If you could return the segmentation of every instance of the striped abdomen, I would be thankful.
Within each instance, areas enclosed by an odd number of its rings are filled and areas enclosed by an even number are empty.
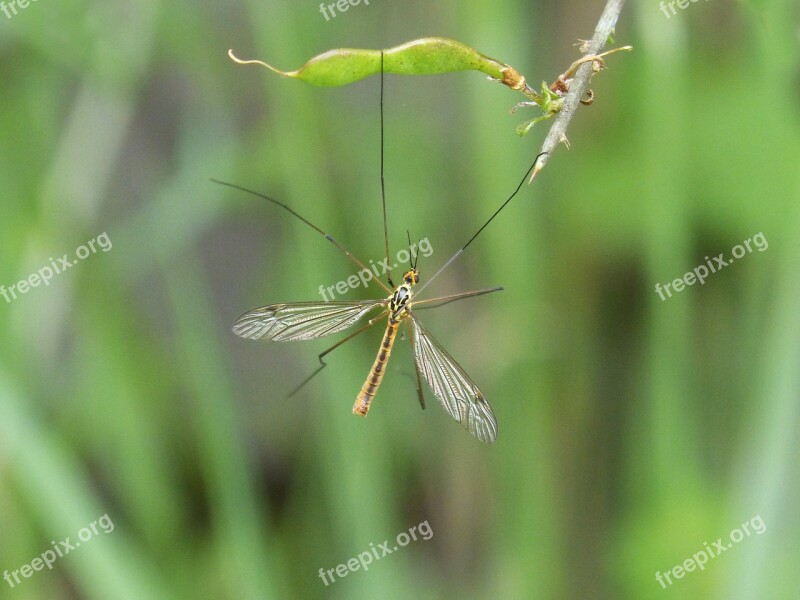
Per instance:
[[[375,395],[384,375],[385,370],[399,326],[399,321],[393,321],[390,317],[381,345],[374,363],[369,374],[358,395],[353,408],[353,413],[366,416],[371,402]]]

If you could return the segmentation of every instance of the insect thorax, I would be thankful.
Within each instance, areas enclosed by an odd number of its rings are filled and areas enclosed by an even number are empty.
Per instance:
[[[405,317],[406,311],[406,306],[413,296],[413,292],[409,284],[403,283],[396,288],[389,300],[389,307],[392,321],[398,321]]]
[[[412,269],[403,274],[403,283],[400,284],[389,298],[390,322],[398,322],[407,316],[406,310],[406,306],[411,300],[413,296],[412,287],[419,281],[419,275],[417,269],[412,266]]]

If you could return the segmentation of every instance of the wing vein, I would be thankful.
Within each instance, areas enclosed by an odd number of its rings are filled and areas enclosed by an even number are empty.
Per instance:
[[[497,436],[497,422],[491,406],[477,386],[457,363],[426,330],[413,314],[410,314],[411,325],[414,330],[414,352],[425,379],[447,412],[473,435],[482,441],[488,443],[494,442]]]
[[[266,339],[276,341],[291,341],[315,339],[338,332],[351,326],[373,309],[386,303],[385,299],[348,302],[303,302],[271,305],[254,309],[240,316],[233,325],[233,332],[238,336],[249,339]]]

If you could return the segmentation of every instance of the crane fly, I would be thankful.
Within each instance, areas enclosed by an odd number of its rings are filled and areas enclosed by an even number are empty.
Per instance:
[[[246,339],[280,341],[311,340],[341,332],[356,324],[370,313],[375,314],[363,326],[318,355],[320,366],[293,391],[291,396],[328,365],[323,359],[326,355],[383,319],[387,319],[385,331],[376,357],[368,375],[357,396],[353,408],[353,414],[366,416],[385,374],[386,367],[400,328],[405,323],[412,351],[418,399],[423,410],[425,405],[422,383],[423,378],[445,410],[481,442],[491,443],[496,440],[498,430],[496,417],[486,397],[465,371],[422,325],[414,310],[441,305],[502,290],[500,286],[423,300],[415,300],[414,286],[420,281],[417,256],[403,276],[402,282],[396,286],[387,270],[387,285],[377,278],[373,278],[389,295],[383,299],[347,301],[301,302],[268,305],[248,311],[236,320],[232,329],[235,334]],[[363,263],[330,235],[306,219],[287,205],[272,198],[241,186],[213,179],[217,183],[255,195],[283,208],[320,234],[363,270],[368,270]],[[389,251],[384,172],[384,130],[383,107],[384,84],[383,57],[381,53],[380,115],[381,119],[381,187],[386,258],[388,265]],[[467,242],[435,274],[419,291],[425,287],[457,258],[518,192],[538,161],[540,153],[513,193]],[[413,255],[409,236],[409,256]]]
[[[338,346],[387,317],[385,332],[373,365],[355,400],[352,413],[366,416],[385,374],[386,367],[400,327],[405,322],[412,349],[417,377],[417,389],[420,402],[424,409],[421,380],[425,379],[448,413],[482,441],[493,442],[497,435],[497,422],[491,407],[479,388],[459,365],[430,334],[413,312],[414,307],[447,302],[497,291],[503,288],[493,288],[414,302],[413,286],[419,281],[419,272],[415,265],[403,275],[403,282],[395,288],[387,298],[379,300],[353,301],[305,302],[272,305],[248,311],[236,320],[233,330],[238,336],[249,339],[265,339],[281,341],[314,339],[339,332],[355,324],[373,310],[376,314],[364,326],[320,355],[320,361],[324,367],[323,357]]]

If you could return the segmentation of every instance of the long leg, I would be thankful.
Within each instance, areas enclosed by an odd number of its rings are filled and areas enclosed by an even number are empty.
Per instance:
[[[433,308],[433,306],[424,306],[432,303],[439,302],[434,306],[438,307],[465,298],[478,296],[503,290],[503,287],[496,287],[494,288],[490,288],[466,292],[419,301],[412,301],[411,305],[415,311],[419,308]]]
[[[379,315],[374,318],[369,320],[365,325],[346,337],[324,351],[318,355],[320,366],[313,372],[290,393],[287,397],[292,397],[314,377],[324,369],[328,365],[322,359],[328,354],[343,344],[369,328],[386,315],[388,311],[384,311]]]
[[[548,154],[542,151],[536,158],[533,163],[526,172],[522,179],[514,191],[505,201],[489,218],[466,243],[430,278],[427,281],[416,293],[420,293],[443,271],[464,251],[506,206],[518,193],[530,173],[532,172],[542,156]]]
[[[381,49],[380,93],[380,172],[384,231],[385,243],[386,265],[389,265],[389,246],[387,217],[384,170],[384,72],[384,55]],[[387,279],[390,287],[395,288],[389,271],[387,271]]]
[[[263,194],[238,185],[211,178],[212,182],[248,193],[269,201],[283,208],[322,235],[327,240],[328,240],[363,270],[370,271],[367,267],[331,236],[296,212],[287,205]],[[374,280],[390,294],[393,290],[389,288],[379,279]]]
[[[407,321],[407,329],[409,333],[409,339],[411,347],[411,353],[414,365],[416,375],[418,399],[422,409],[425,410],[425,402],[422,381],[422,376],[414,348],[414,330]]]

